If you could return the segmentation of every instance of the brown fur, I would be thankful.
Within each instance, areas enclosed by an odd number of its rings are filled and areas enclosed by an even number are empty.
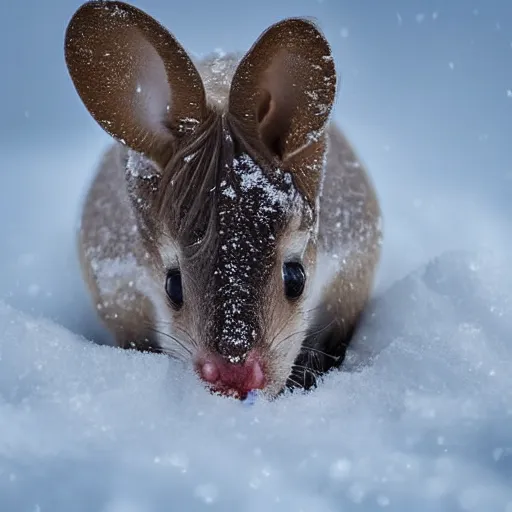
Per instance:
[[[380,251],[380,210],[371,182],[349,143],[335,126],[327,124],[335,93],[336,76],[328,44],[313,24],[292,18],[271,26],[239,62],[232,54],[221,58],[210,56],[194,66],[180,45],[161,25],[138,9],[120,2],[95,1],[83,5],[71,20],[66,36],[66,58],[72,79],[85,105],[101,126],[128,147],[116,144],[107,151],[85,202],[79,241],[80,262],[99,314],[114,335],[118,346],[159,349],[164,335],[174,342],[163,351],[190,361],[203,350],[215,351],[237,364],[253,349],[261,353],[269,379],[267,394],[276,395],[286,383],[308,387],[318,374],[339,363],[369,296]],[[305,293],[296,302],[284,299],[281,269],[291,247],[298,244],[303,250],[302,262],[308,276]],[[188,299],[179,313],[171,313],[163,287],[170,262],[166,258],[178,258],[185,295]],[[265,188],[244,187],[246,176],[263,177]],[[233,332],[237,332],[242,343],[234,343]],[[156,81],[139,85],[147,77]]]

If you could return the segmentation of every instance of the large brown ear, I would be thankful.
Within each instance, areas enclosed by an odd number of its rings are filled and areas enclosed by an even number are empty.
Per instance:
[[[137,8],[119,1],[92,1],[84,4],[76,12],[69,23],[65,37],[65,58],[72,79],[79,95],[94,119],[111,135],[135,150],[144,153],[158,162],[165,158],[174,137],[194,128],[206,116],[206,104],[204,87],[198,71],[183,48],[169,32],[155,20]]]
[[[308,20],[291,18],[273,25],[265,31],[241,61],[233,78],[229,100],[229,111],[242,121],[247,128],[257,134],[269,149],[282,160],[286,160],[304,148],[320,139],[330,114],[334,102],[336,90],[336,72],[329,44],[314,24]]]

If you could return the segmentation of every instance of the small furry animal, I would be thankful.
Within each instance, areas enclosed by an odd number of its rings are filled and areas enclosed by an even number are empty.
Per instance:
[[[65,37],[65,56],[69,73],[81,100],[97,123],[116,140],[104,154],[83,206],[77,247],[83,272],[99,315],[121,347],[160,352],[187,362],[211,391],[240,398],[255,390],[272,399],[289,387],[311,388],[318,376],[339,365],[371,293],[381,245],[381,213],[376,194],[365,169],[341,131],[330,120],[337,84],[335,65],[329,44],[313,21],[293,18],[278,22],[266,30],[244,56],[213,54],[194,63],[182,46],[162,25],[134,6],[118,1],[91,1],[82,5],[71,18]]]

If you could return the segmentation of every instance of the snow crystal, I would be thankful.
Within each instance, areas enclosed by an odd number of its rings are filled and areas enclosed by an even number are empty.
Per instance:
[[[201,499],[204,503],[209,504],[213,503],[216,499],[218,495],[218,490],[214,485],[210,484],[204,484],[206,485],[201,485],[197,487],[195,491],[195,495]]]
[[[143,278],[144,270],[138,264],[134,256],[130,254],[123,257],[97,259],[93,258],[91,261],[91,266],[97,277],[100,288],[101,294],[106,296],[114,294],[118,285],[126,283],[131,277],[136,276]],[[102,252],[99,248],[97,252]]]
[[[291,199],[290,193],[280,190],[270,183],[268,179],[263,173],[260,167],[256,165],[254,161],[246,153],[240,156],[239,160],[235,159],[233,167],[234,171],[240,176],[241,180],[240,186],[245,193],[250,189],[257,188],[263,192],[265,197],[269,200],[270,204],[286,205]],[[276,175],[282,171],[277,170]]]
[[[188,163],[189,162],[196,156],[196,153],[191,153],[191,154],[184,157],[183,160]]]
[[[141,178],[149,179],[159,177],[157,170],[153,163],[146,157],[140,153],[134,151],[129,148],[127,152],[127,157],[125,167],[127,173],[133,178]]]
[[[351,468],[352,464],[350,460],[342,459],[337,461],[331,466],[330,471],[331,478],[338,480],[346,480],[350,475]]]
[[[228,188],[223,189],[222,193],[233,200],[236,196],[236,194],[232,186],[226,187]]]
[[[112,6],[113,5],[106,4],[104,8],[106,10],[110,12],[113,17],[127,18],[128,16],[128,11],[124,10],[123,8],[116,5]]]

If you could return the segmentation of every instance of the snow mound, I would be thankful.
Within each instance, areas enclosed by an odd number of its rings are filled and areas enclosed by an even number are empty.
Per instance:
[[[441,511],[512,512],[512,378],[509,370],[512,359],[512,320],[511,281],[506,263],[486,255],[447,253],[401,281],[374,301],[347,359],[346,371],[329,373],[316,391],[285,396],[273,402],[258,400],[251,406],[207,393],[185,367],[164,357],[95,345],[48,321],[29,317],[3,304],[0,308],[0,509],[8,511],[58,511],[137,512],[170,510],[267,511]]]

